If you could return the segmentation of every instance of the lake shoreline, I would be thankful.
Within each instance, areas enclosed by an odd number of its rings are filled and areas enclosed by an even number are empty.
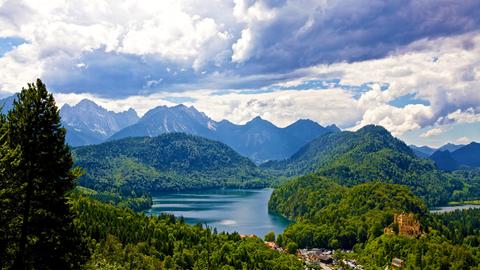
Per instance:
[[[222,188],[218,189],[172,192],[164,192],[151,195],[153,203],[152,207],[144,212],[148,215],[158,215],[162,213],[172,214],[177,217],[183,217],[186,223],[193,224],[206,224],[209,226],[217,228],[218,232],[224,231],[229,233],[236,232],[246,235],[255,235],[261,238],[270,231],[274,231],[276,235],[283,233],[284,229],[292,222],[280,215],[270,212],[268,208],[268,202],[273,191],[273,188],[251,189],[236,189]]]
[[[451,212],[458,210],[465,210],[469,209],[480,208],[480,204],[459,204],[457,205],[450,205],[438,207],[433,208],[429,210],[430,213],[439,214]]]

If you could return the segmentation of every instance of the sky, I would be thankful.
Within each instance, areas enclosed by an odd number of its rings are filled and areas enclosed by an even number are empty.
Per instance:
[[[462,143],[480,140],[480,0],[252,0],[148,0],[44,1],[0,0],[0,97],[8,97],[39,77],[54,94],[59,105],[67,103],[73,105],[86,97],[113,111],[121,111],[132,107],[141,115],[150,109],[162,105],[172,106],[181,103],[194,106],[216,120],[227,119],[241,125],[258,115],[280,126],[285,126],[300,118],[309,118],[323,125],[335,124],[343,129],[354,130],[367,124],[381,124],[396,136],[411,144],[439,146],[447,142]]]

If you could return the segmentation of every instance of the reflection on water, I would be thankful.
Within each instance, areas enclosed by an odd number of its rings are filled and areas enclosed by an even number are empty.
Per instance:
[[[451,212],[456,210],[460,210],[474,208],[480,208],[480,205],[475,205],[467,204],[465,205],[447,206],[435,208],[430,211],[432,213],[442,213]]]
[[[220,190],[195,191],[189,192],[158,194],[153,196],[153,207],[145,212],[149,214],[170,213],[176,216],[183,216],[186,222],[191,224],[206,223],[210,226],[216,227],[218,231],[237,232],[241,234],[253,234],[262,237],[270,231],[274,231],[277,235],[283,232],[289,221],[280,216],[268,213],[268,201],[273,189],[250,190],[224,189]]]

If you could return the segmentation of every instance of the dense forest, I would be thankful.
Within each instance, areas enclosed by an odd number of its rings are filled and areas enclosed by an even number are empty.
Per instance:
[[[416,157],[410,148],[403,142],[395,138],[383,127],[370,125],[362,128],[355,132],[342,132],[327,134],[318,138],[307,145],[289,159],[282,161],[277,161],[266,163],[262,167],[277,175],[284,175],[288,176],[301,175],[312,172],[332,178],[338,183],[349,186],[372,181],[380,181],[386,183],[400,184],[410,187],[414,193],[426,201],[429,206],[445,204],[453,200],[464,200],[478,197],[478,187],[480,183],[474,178],[464,177],[466,175],[445,173],[437,169],[432,161]]]
[[[318,247],[350,249],[357,243],[361,243],[379,236],[383,234],[385,228],[393,223],[393,214],[403,212],[414,213],[418,219],[423,219],[428,211],[422,200],[417,197],[406,187],[399,185],[371,182],[350,187],[342,186],[327,178],[320,176],[308,175],[287,183],[274,191],[269,203],[270,210],[281,214],[298,222],[290,226],[283,235],[285,243],[291,240],[301,247]]]
[[[142,214],[137,214],[130,210],[119,208],[84,197],[79,197],[71,200],[72,209],[76,217],[75,222],[77,229],[82,233],[83,238],[92,253],[86,264],[86,269],[245,269],[303,269],[302,264],[293,256],[277,252],[266,247],[262,240],[258,238],[242,238],[236,233],[231,234],[217,233],[213,228],[206,228],[201,225],[193,226],[185,224],[182,219],[177,219],[169,214],[156,217],[148,217]]]
[[[424,202],[405,186],[378,182],[372,182],[350,186],[340,185],[334,180],[327,177],[312,174],[289,181],[274,191],[269,204],[270,209],[296,221],[285,230],[277,239],[278,244],[285,247],[291,245],[301,247],[321,247],[333,249],[354,249],[354,253],[338,255],[356,259],[369,269],[384,269],[394,257],[403,258],[408,269],[471,269],[480,265],[480,210],[474,209],[442,214],[429,214]],[[403,213],[412,213],[421,226],[422,235],[415,237],[384,233],[385,228],[397,229],[393,214]]]
[[[260,188],[268,185],[265,175],[256,165],[247,158],[241,156],[229,147],[222,143],[191,135],[180,133],[169,133],[154,137],[145,137],[129,138],[73,149],[75,164],[84,169],[85,173],[79,180],[80,185],[100,191],[108,191],[130,196],[148,195],[153,192],[226,187],[249,188]]]

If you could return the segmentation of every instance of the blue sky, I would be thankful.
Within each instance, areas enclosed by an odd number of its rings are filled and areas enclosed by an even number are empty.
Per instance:
[[[367,124],[380,124],[409,143],[437,146],[446,142],[480,141],[480,2],[476,0],[368,0],[289,0],[219,0],[197,1],[190,0],[136,1],[131,0],[65,1],[44,1],[0,0],[0,97],[8,96],[39,76],[43,79],[60,104],[67,103],[74,104],[83,98],[89,98],[111,110],[120,111],[133,107],[141,114],[156,106],[182,103],[193,105],[216,120],[225,119],[242,124],[259,115],[283,127],[300,118],[309,118],[325,125],[334,123],[344,129],[355,129]]]

